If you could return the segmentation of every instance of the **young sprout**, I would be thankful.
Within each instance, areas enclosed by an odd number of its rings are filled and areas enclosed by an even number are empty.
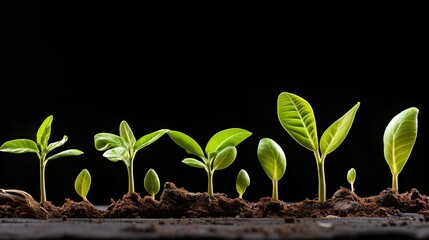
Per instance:
[[[131,129],[126,121],[121,121],[119,130],[120,136],[110,133],[97,133],[94,137],[95,148],[99,151],[105,151],[102,155],[112,162],[123,161],[126,166],[128,175],[128,192],[130,193],[135,192],[134,176],[134,172],[133,168],[134,162],[135,157],[138,151],[147,146],[151,144],[157,140],[162,136],[170,130],[166,129],[163,129],[155,131],[149,134],[143,136],[137,141]]]
[[[351,127],[360,104],[360,101],[356,104],[344,115],[326,129],[321,138],[319,143],[314,113],[310,104],[304,99],[294,94],[286,92],[282,92],[278,97],[278,103],[277,108],[279,121],[283,127],[294,140],[307,149],[313,151],[316,160],[319,186],[318,187],[318,197],[320,202],[326,202],[326,188],[324,164],[327,155],[335,150],[343,141],[347,135]]]
[[[391,119],[385,130],[383,138],[384,148],[384,156],[392,175],[392,191],[398,191],[398,177],[410,155],[416,140],[418,127],[418,121],[417,119],[419,111],[416,107],[411,107],[404,110]]]
[[[353,168],[351,168],[347,173],[347,180],[351,186],[351,191],[353,192],[355,191],[354,187],[354,183],[356,178],[356,170]]]
[[[250,185],[250,178],[246,170],[242,169],[241,169],[238,174],[236,180],[236,189],[239,195],[238,197],[241,198],[249,185]]]
[[[0,151],[18,154],[23,153],[36,153],[38,157],[39,161],[40,194],[40,202],[43,203],[47,201],[46,195],[45,180],[45,168],[48,162],[48,161],[62,157],[69,156],[75,156],[83,154],[82,150],[74,149],[65,150],[48,157],[47,155],[52,151],[57,148],[63,145],[68,141],[68,137],[65,134],[61,140],[56,142],[48,143],[51,133],[51,127],[53,119],[53,115],[49,115],[43,122],[40,126],[37,132],[36,138],[36,142],[32,140],[28,139],[19,139],[11,140],[6,142],[0,147]]]
[[[207,192],[209,196],[213,196],[213,175],[215,170],[221,170],[226,168],[234,162],[237,153],[236,146],[250,136],[252,133],[246,130],[239,128],[230,128],[221,131],[212,136],[205,147],[205,154],[197,142],[189,136],[179,131],[169,131],[168,134],[173,141],[179,146],[183,148],[188,154],[192,154],[200,158],[201,160],[193,158],[185,158],[182,162],[189,166],[203,169],[206,171],[208,179],[208,187]]]
[[[144,186],[146,191],[151,195],[152,199],[156,200],[155,199],[155,195],[159,192],[160,188],[160,181],[158,176],[156,172],[152,169],[153,168],[149,169],[145,176],[144,181]]]
[[[88,201],[87,199],[87,195],[89,191],[91,183],[91,176],[88,170],[87,169],[83,169],[78,175],[75,181],[74,185],[76,193],[81,197],[82,197],[83,201]]]
[[[262,138],[259,142],[257,153],[258,158],[261,165],[263,169],[268,176],[272,181],[272,197],[274,200],[278,200],[278,182],[283,176],[285,172],[286,168],[286,157],[281,147],[273,140],[269,138]]]

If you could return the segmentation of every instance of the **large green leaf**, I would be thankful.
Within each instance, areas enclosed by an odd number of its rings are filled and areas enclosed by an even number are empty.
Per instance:
[[[355,117],[357,111],[361,103],[359,102],[353,106],[350,110],[334,123],[328,127],[321,137],[320,146],[321,153],[325,156],[333,151],[343,142],[349,131],[351,127]]]
[[[220,151],[219,154],[217,154],[213,162],[213,165],[212,170],[221,170],[226,168],[232,164],[236,158],[237,152],[236,148],[233,146],[229,146]]]
[[[91,176],[88,170],[87,169],[83,169],[79,174],[76,179],[74,185],[76,193],[80,196],[86,201],[87,199],[87,195],[89,191],[91,183]]]
[[[108,150],[103,153],[103,156],[107,158],[107,159],[111,161],[116,162],[121,160],[125,162],[126,165],[131,164],[128,162],[129,158],[129,154],[126,148],[121,147],[117,147]]]
[[[28,139],[14,139],[16,140],[11,140],[4,143],[2,145],[0,148],[0,151],[5,152],[20,154],[20,153],[35,152],[35,153],[39,152],[36,142],[33,141]]]
[[[51,125],[53,120],[53,116],[51,115],[47,117],[40,126],[37,132],[36,141],[36,142],[40,147],[42,152],[45,148],[47,148],[51,132]]]
[[[205,158],[204,153],[202,149],[196,141],[189,136],[181,132],[172,130],[167,133],[172,140],[179,146],[183,148],[188,154],[192,154],[202,158]]]
[[[96,150],[100,151],[104,151],[111,148],[120,147],[126,148],[126,145],[123,139],[119,136],[114,134],[108,133],[99,133],[94,136],[94,142]]]
[[[138,139],[134,146],[134,149],[137,151],[151,144],[157,140],[162,136],[171,130],[168,129],[161,129],[145,135]]]
[[[290,93],[286,92],[282,92],[278,97],[277,112],[278,110],[278,118],[280,122],[283,127],[289,134],[293,139],[306,148],[314,152],[318,151],[318,138],[315,118],[314,113],[310,104],[304,99],[297,95]]]
[[[133,147],[136,142],[136,139],[131,129],[126,121],[122,121],[120,124],[120,128],[119,130],[121,138],[126,142],[128,146]]]
[[[263,169],[270,179],[274,181],[281,179],[285,172],[286,168],[286,157],[281,147],[273,140],[269,138],[262,138],[259,142],[257,151],[257,155],[260,163]]]
[[[208,155],[213,154],[211,153],[216,153],[227,147],[232,146],[236,146],[247,138],[252,135],[252,133],[244,129],[238,128],[231,128],[220,131],[211,137],[206,146],[205,151]]]
[[[408,159],[410,155],[416,140],[418,127],[418,123],[417,118],[419,111],[416,107],[411,107],[404,110],[391,119],[385,130],[383,138],[384,148],[384,157],[388,164],[393,175],[398,175],[402,170]]]

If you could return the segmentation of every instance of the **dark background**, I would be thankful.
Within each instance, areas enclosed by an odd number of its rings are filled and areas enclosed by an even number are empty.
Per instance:
[[[314,111],[319,135],[358,102],[362,102],[349,134],[339,148],[327,156],[325,166],[328,198],[341,186],[349,187],[345,174],[352,166],[357,170],[356,193],[361,196],[373,195],[391,186],[391,173],[384,159],[382,138],[386,125],[397,114],[412,105],[420,109],[417,141],[408,162],[399,176],[399,188],[402,193],[416,187],[422,194],[428,194],[426,145],[425,138],[428,134],[427,55],[427,14],[422,2],[355,1],[317,2],[268,1],[250,2],[233,1],[126,2],[15,1],[1,6],[1,46],[0,142],[20,138],[35,139],[38,127],[49,114],[54,116],[50,142],[59,140],[66,134],[70,140],[57,151],[76,148],[85,152],[80,156],[59,158],[48,163],[46,169],[47,198],[55,204],[62,204],[65,198],[80,200],[74,189],[74,179],[83,168],[87,168],[93,177],[88,199],[95,204],[109,204],[111,199],[117,200],[127,192],[127,172],[123,162],[111,162],[94,148],[93,136],[101,131],[119,134],[119,123],[126,119],[137,138],[163,128],[182,131],[196,140],[203,149],[211,136],[221,130],[232,127],[239,127],[252,131],[253,135],[237,146],[238,154],[235,162],[226,169],[214,173],[214,190],[236,198],[235,179],[239,170],[245,168],[252,181],[243,198],[254,201],[271,194],[271,182],[260,166],[256,153],[259,140],[264,137],[272,138],[283,148],[287,159],[286,173],[279,183],[279,198],[287,202],[317,198],[317,175],[314,154],[294,141],[281,126],[277,117],[277,96],[284,91],[298,94],[310,103]],[[189,156],[166,135],[138,152],[135,161],[135,190],[145,196],[143,178],[149,168],[156,169],[162,184],[169,181],[192,192],[204,192],[207,187],[206,172],[187,166],[180,161]],[[25,190],[39,200],[39,175],[37,154],[0,153],[0,188]]]

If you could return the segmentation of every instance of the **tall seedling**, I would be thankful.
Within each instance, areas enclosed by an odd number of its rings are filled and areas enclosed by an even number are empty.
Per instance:
[[[95,148],[99,151],[105,151],[102,155],[112,162],[123,161],[126,166],[128,175],[128,192],[131,193],[135,192],[134,175],[133,166],[135,157],[138,151],[147,146],[151,144],[157,140],[162,136],[170,130],[166,129],[161,129],[148,134],[143,136],[137,140],[136,139],[131,129],[126,121],[121,121],[119,129],[120,136],[110,133],[99,133],[94,136],[94,140]]]
[[[392,174],[392,191],[398,191],[398,177],[404,166],[408,160],[416,140],[417,135],[418,123],[417,119],[419,111],[416,107],[411,107],[404,110],[391,119],[385,130],[383,138],[384,148],[384,156]]]
[[[206,171],[208,179],[208,187],[207,192],[209,196],[213,196],[213,175],[215,170],[221,170],[226,168],[234,162],[237,154],[236,146],[250,136],[252,133],[246,130],[239,128],[230,128],[221,131],[212,136],[205,147],[205,154],[199,144],[191,137],[181,132],[172,130],[167,133],[173,141],[179,146],[183,148],[187,153],[199,157],[201,160],[193,158],[185,158],[182,162],[189,166],[203,169]]]
[[[53,119],[53,115],[49,115],[43,122],[40,126],[37,132],[36,141],[35,143],[33,140],[27,139],[19,139],[11,140],[6,142],[0,147],[0,151],[5,152],[16,153],[14,154],[32,152],[37,154],[39,159],[40,195],[40,202],[43,203],[47,201],[46,195],[45,178],[45,168],[48,161],[61,157],[70,156],[75,156],[83,154],[82,150],[75,149],[71,149],[60,152],[49,157],[47,156],[50,152],[66,143],[68,138],[65,134],[61,141],[54,142],[47,144],[50,138],[51,132],[51,127]]]
[[[345,114],[339,119],[327,128],[323,134],[319,142],[317,131],[315,118],[313,110],[310,104],[304,99],[294,94],[286,92],[282,92],[278,97],[277,112],[280,123],[292,138],[304,147],[314,152],[317,166],[319,186],[318,187],[318,198],[320,202],[326,202],[326,186],[325,179],[324,162],[327,155],[335,150],[343,141],[347,135],[351,127],[360,104],[360,101],[356,104]]]

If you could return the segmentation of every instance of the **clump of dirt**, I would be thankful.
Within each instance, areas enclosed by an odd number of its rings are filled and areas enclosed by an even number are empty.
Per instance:
[[[0,217],[5,218],[34,218],[45,219],[49,217],[49,212],[45,209],[41,207],[37,201],[35,201],[33,197],[25,191],[13,189],[6,190],[4,189],[0,189]]]
[[[224,217],[243,218],[316,218],[341,217],[387,217],[404,213],[415,213],[429,215],[429,198],[413,188],[410,192],[400,193],[389,188],[382,191],[377,195],[366,197],[361,197],[344,187],[340,187],[327,201],[322,203],[317,200],[306,199],[300,202],[288,203],[281,200],[275,200],[269,197],[263,197],[257,202],[250,202],[242,198],[229,198],[226,194],[218,193],[211,196],[204,192],[189,192],[183,188],[178,188],[173,182],[166,182],[159,200],[146,196],[141,197],[137,192],[124,194],[122,198],[116,201],[112,200],[110,205],[104,210],[96,209],[90,202],[74,202],[68,198],[62,206],[55,206],[48,202],[41,204],[41,208],[48,212],[50,217],[91,218],[194,218],[207,217],[220,218]],[[0,217],[21,216],[15,209],[13,214],[5,212],[6,208],[0,197]]]

